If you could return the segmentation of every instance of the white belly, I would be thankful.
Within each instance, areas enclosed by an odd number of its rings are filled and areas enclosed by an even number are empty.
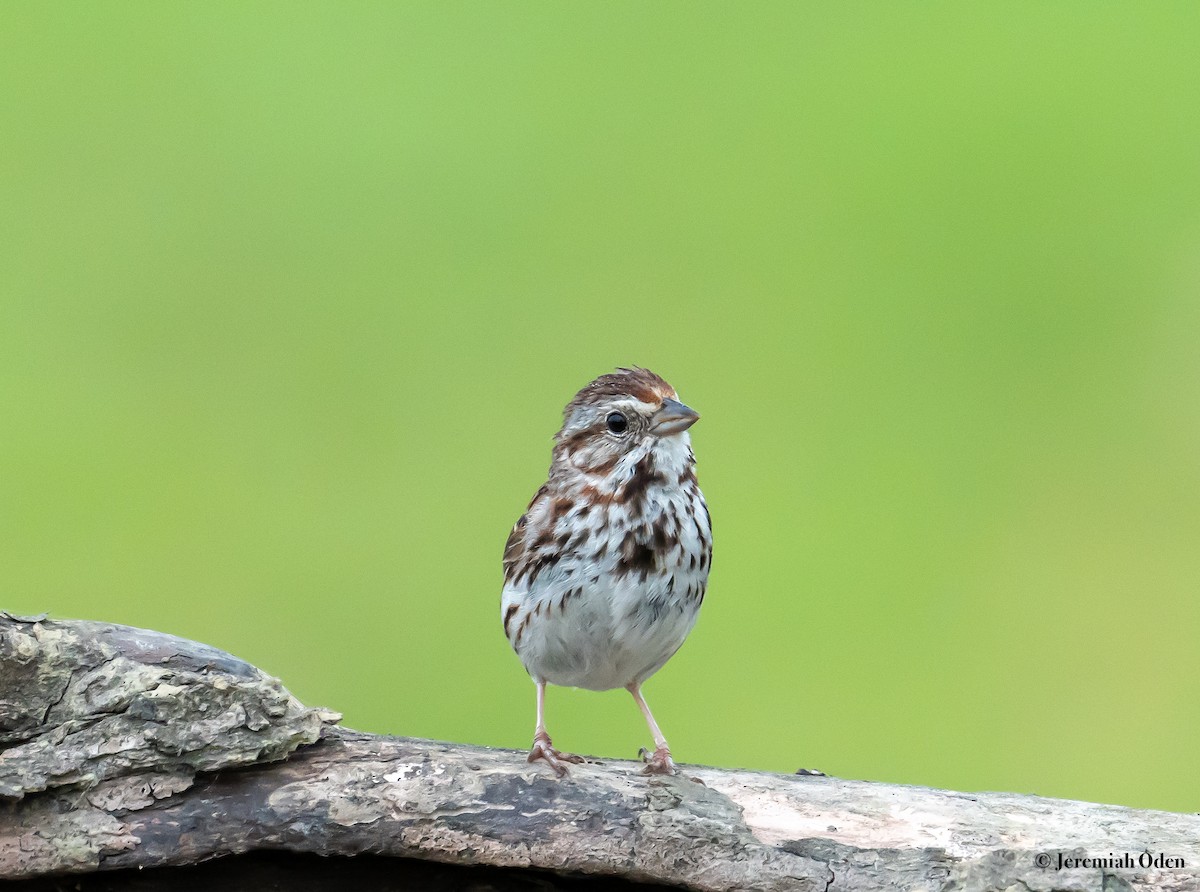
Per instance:
[[[530,616],[516,647],[523,664],[534,680],[595,690],[607,690],[643,681],[657,671],[680,647],[697,619],[699,599],[653,590],[664,587],[630,580],[629,584],[619,583],[606,591],[586,586],[583,591],[567,600],[565,609],[557,607],[557,599],[551,599],[541,611]]]

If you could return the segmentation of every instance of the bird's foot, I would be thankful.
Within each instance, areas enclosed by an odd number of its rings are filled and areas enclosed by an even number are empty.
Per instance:
[[[540,759],[545,760],[560,778],[567,775],[568,771],[565,763],[579,764],[585,761],[583,757],[573,754],[560,752],[552,747],[550,737],[542,731],[535,736],[532,748],[527,758],[528,763],[532,763]]]
[[[666,746],[658,747],[652,754],[644,746],[639,752],[640,757],[646,763],[642,773],[646,775],[676,775],[676,769],[671,757],[670,751]]]

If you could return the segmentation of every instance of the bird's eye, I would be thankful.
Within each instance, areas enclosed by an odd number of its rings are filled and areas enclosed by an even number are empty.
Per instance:
[[[628,424],[626,417],[622,413],[614,412],[607,415],[606,422],[609,431],[615,434],[621,434],[627,430]]]

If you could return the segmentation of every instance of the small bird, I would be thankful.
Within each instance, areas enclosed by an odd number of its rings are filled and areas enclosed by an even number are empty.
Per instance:
[[[568,772],[564,763],[582,763],[583,758],[554,749],[543,718],[546,684],[604,690],[623,687],[631,693],[647,723],[656,748],[651,756],[642,751],[647,773],[674,774],[669,746],[641,693],[642,684],[678,650],[693,627],[705,593],[712,555],[711,518],[694,473],[695,458],[688,431],[699,417],[664,379],[645,368],[622,368],[586,384],[565,407],[563,428],[556,435],[548,477],[509,534],[503,557],[504,577],[501,611],[506,636],[536,685],[537,716],[533,745],[527,761],[545,760],[560,777]]]

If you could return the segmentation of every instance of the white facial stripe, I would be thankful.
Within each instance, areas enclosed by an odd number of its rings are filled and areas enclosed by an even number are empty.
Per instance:
[[[658,409],[658,405],[649,403],[634,399],[628,399],[612,403],[605,413],[615,410],[630,412],[648,416]]]

